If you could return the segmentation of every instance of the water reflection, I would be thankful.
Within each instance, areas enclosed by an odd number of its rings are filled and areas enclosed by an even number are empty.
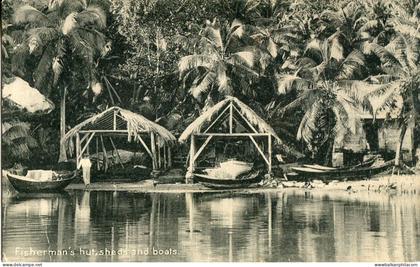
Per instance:
[[[374,193],[356,194],[292,190],[276,193],[247,194],[235,193],[155,193],[151,194],[120,192],[100,192],[74,191],[67,194],[53,194],[19,195],[3,205],[3,260],[14,261],[300,261],[415,261],[420,259],[420,204],[418,195],[408,195],[392,196]]]

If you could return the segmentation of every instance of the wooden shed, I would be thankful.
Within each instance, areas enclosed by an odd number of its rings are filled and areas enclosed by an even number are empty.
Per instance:
[[[360,123],[353,133],[346,137],[344,141],[339,142],[335,139],[335,151],[333,155],[333,166],[353,165],[358,163],[363,160],[363,156],[369,153],[381,154],[385,160],[389,160],[393,158],[398,146],[400,131],[399,115],[402,109],[403,101],[401,96],[394,97],[393,108],[379,109],[380,104],[384,101],[380,99],[372,103],[373,115],[359,106],[359,111]],[[414,154],[414,125],[410,123],[405,134],[402,145],[402,150],[405,160],[412,161]],[[385,98],[383,95],[377,98]],[[353,160],[358,160],[358,162]]]
[[[188,126],[178,139],[182,144],[189,140],[190,144],[188,162],[187,181],[192,175],[196,166],[196,162],[198,158],[213,139],[228,139],[233,137],[248,140],[255,148],[265,163],[270,175],[272,171],[272,152],[273,141],[281,143],[280,139],[271,127],[249,107],[238,99],[231,96],[227,97],[207,110]]]
[[[151,158],[153,170],[164,169],[171,167],[171,148],[176,142],[176,138],[167,130],[163,127],[149,120],[137,113],[115,106],[89,118],[77,125],[68,132],[62,140],[69,148],[71,141],[75,140],[75,149],[77,169],[81,167],[80,161],[83,157],[90,156],[89,146],[95,137],[96,140],[96,153],[101,149],[106,157],[107,150],[104,145],[104,139],[107,138],[112,145],[113,151],[117,151],[116,156],[121,159],[115,144],[112,138],[124,136],[127,138],[127,142],[135,141],[140,145],[139,149],[144,149]]]

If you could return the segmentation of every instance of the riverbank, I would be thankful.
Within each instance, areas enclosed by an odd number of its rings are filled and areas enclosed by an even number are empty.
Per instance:
[[[284,181],[274,180],[273,182],[247,188],[235,189],[210,189],[198,183],[192,184],[186,184],[178,182],[174,183],[156,183],[151,179],[141,181],[127,182],[108,181],[106,182],[96,182],[87,186],[80,182],[71,184],[65,190],[107,191],[153,192],[172,193],[195,192],[242,192],[246,193],[263,192],[276,192],[288,188],[319,191],[345,191],[350,193],[363,192],[395,193],[406,194],[420,194],[420,174],[415,175],[392,175],[372,178],[368,180],[352,181],[332,181],[326,184],[318,180],[308,183],[292,181]],[[16,192],[6,177],[2,175],[2,190],[3,198],[12,197]]]
[[[388,192],[407,193],[420,194],[420,175],[394,175],[375,178],[369,180],[355,181],[333,181],[327,184],[316,180],[310,183],[290,181],[278,181],[269,185],[255,186],[243,189],[220,189],[216,190],[207,188],[198,183],[192,184],[175,183],[173,184],[156,184],[151,180],[147,180],[136,182],[123,183],[113,182],[101,182],[93,183],[87,186],[83,184],[70,184],[66,190],[110,191],[122,191],[145,192],[165,192],[169,193],[192,192],[206,192],[225,191],[248,192],[262,192],[279,191],[285,188],[297,188],[309,190],[330,190],[354,192],[366,191],[379,192]]]

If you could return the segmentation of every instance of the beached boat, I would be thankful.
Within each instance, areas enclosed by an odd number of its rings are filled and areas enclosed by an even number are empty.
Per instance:
[[[229,173],[232,177],[236,177],[244,173],[248,172],[252,169],[253,165],[253,163],[250,163],[242,161],[231,159],[228,160],[220,163],[220,166],[224,171],[229,172]]]
[[[326,171],[337,171],[350,170],[365,167],[369,167],[373,165],[375,163],[378,158],[378,157],[375,156],[368,160],[356,165],[343,167],[331,167],[315,164],[304,164],[303,167],[319,170]]]
[[[326,181],[331,180],[350,180],[365,179],[384,172],[390,168],[394,162],[393,160],[377,166],[366,166],[354,168],[337,169],[331,170],[307,167],[294,167],[290,168],[297,174],[293,175],[288,175],[288,180],[296,180],[305,181],[317,179]]]
[[[18,175],[10,173],[7,173],[7,176],[10,182],[17,191],[22,192],[54,192],[62,190],[73,181],[76,177],[76,172],[66,171],[54,172],[50,171],[36,170],[34,171],[28,171],[28,174],[25,176]],[[47,174],[51,172],[51,175]]]
[[[226,189],[245,188],[257,183],[262,180],[262,175],[260,175],[260,171],[255,171],[243,176],[238,179],[231,179],[219,178],[212,176],[207,175],[198,173],[194,173],[194,180],[198,182],[207,187],[215,189]]]
[[[211,168],[203,169],[207,176],[216,177],[219,179],[234,179],[238,177],[243,174],[251,171],[253,167],[253,163],[243,162],[245,161],[240,161],[232,159],[220,163],[220,167],[215,168]]]

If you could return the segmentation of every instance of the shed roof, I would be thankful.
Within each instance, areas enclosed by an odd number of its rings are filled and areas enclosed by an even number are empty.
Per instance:
[[[81,131],[106,131],[111,133],[114,132],[127,132],[129,140],[133,137],[135,137],[139,134],[144,133],[154,133],[165,143],[176,143],[176,138],[168,130],[154,122],[151,121],[141,115],[125,109],[115,106],[114,106],[106,110],[85,120],[74,127],[65,135],[64,140],[67,141]]]
[[[215,119],[218,114],[225,109],[228,105],[232,104],[235,109],[253,126],[258,133],[264,133],[272,135],[276,140],[277,142],[281,143],[281,141],[271,126],[268,124],[259,116],[247,105],[236,98],[228,95],[225,99],[219,102],[210,108],[201,115],[190,124],[184,131],[179,138],[179,142],[185,142],[192,134],[201,133],[203,128],[207,126],[211,122]]]

